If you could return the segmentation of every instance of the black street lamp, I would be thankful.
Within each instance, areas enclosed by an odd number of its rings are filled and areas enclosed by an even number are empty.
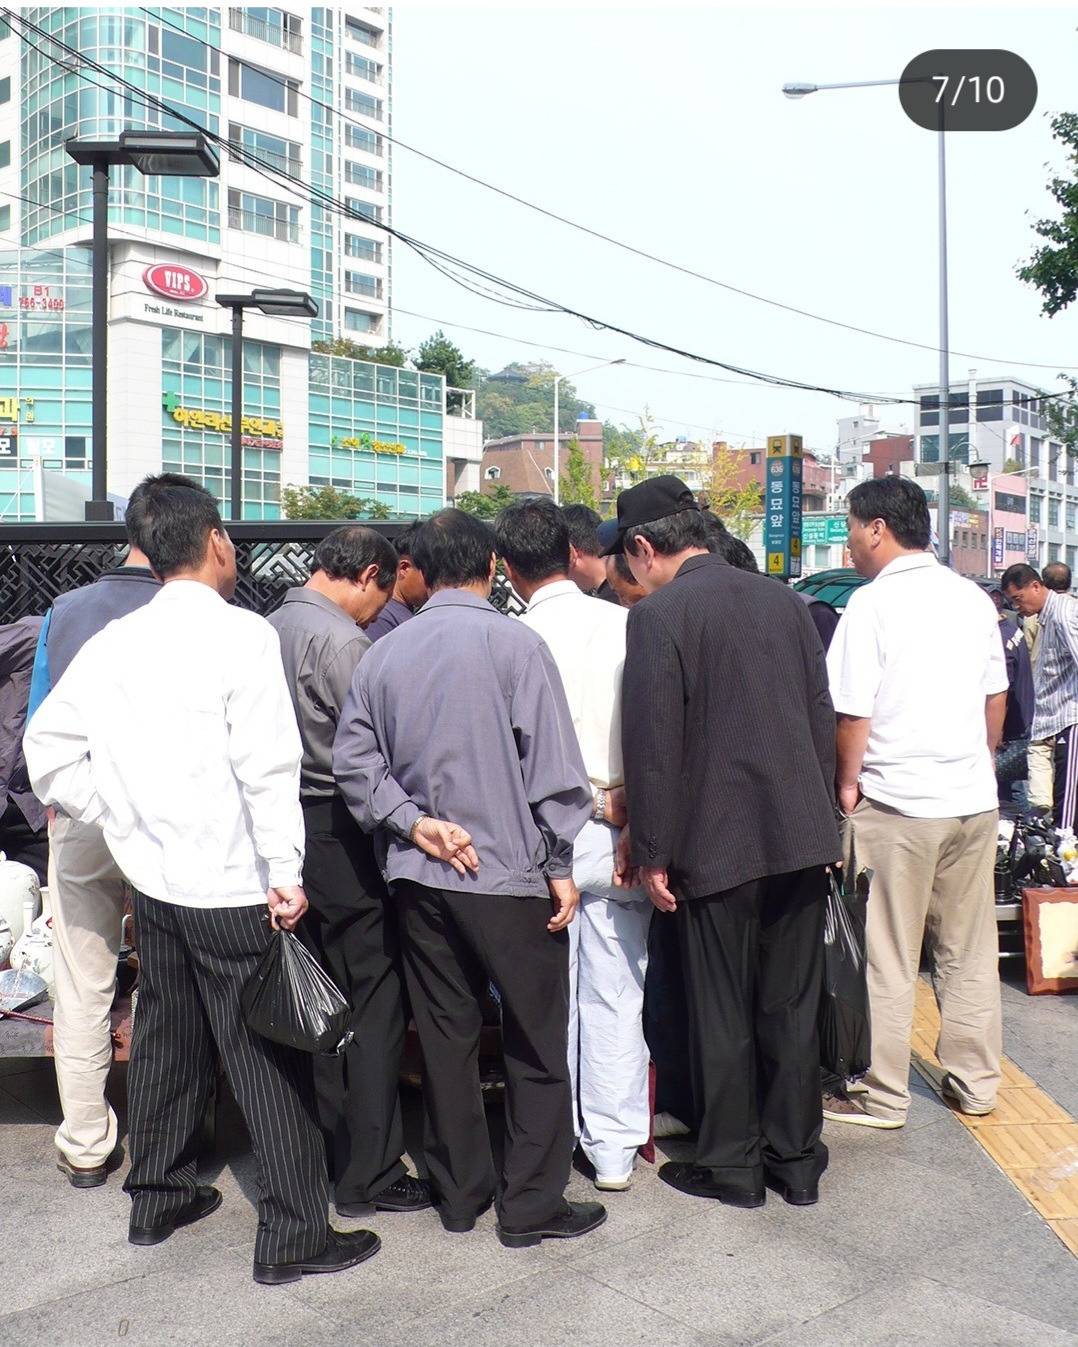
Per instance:
[[[92,167],[93,195],[92,277],[92,495],[86,506],[86,520],[112,520],[115,512],[107,497],[107,347],[109,288],[108,259],[108,204],[109,170],[112,165],[131,165],[144,175],[216,177],[220,170],[219,158],[201,132],[168,132],[124,131],[114,141],[75,137],[66,141],[65,150],[76,163]]]
[[[238,522],[242,517],[242,487],[243,465],[242,442],[243,367],[243,314],[246,309],[254,308],[269,316],[318,317],[319,305],[308,293],[294,290],[263,288],[244,294],[219,294],[215,296],[217,304],[232,310],[231,413],[231,519]]]

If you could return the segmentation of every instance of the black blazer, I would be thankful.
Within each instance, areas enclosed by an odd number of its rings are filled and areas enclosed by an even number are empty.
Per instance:
[[[761,877],[828,863],[840,857],[840,844],[834,815],[835,723],[822,644],[806,607],[789,588],[758,574],[744,572],[709,554],[687,559],[672,582],[630,609],[623,686],[622,735],[628,808],[635,864],[667,867],[674,890],[687,899],[713,894]]]

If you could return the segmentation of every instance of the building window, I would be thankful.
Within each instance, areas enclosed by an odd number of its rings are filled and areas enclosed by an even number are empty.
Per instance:
[[[383,249],[381,242],[349,234],[344,235],[344,247],[345,255],[351,258],[361,258],[378,263],[382,263]]]
[[[379,156],[383,155],[383,147],[382,138],[376,132],[349,122],[345,127],[345,143],[348,147]]]
[[[1031,493],[1029,497],[1029,517],[1032,524],[1041,524],[1042,520],[1042,508],[1043,496],[1038,493]]]
[[[377,48],[379,46],[380,36],[378,30],[350,16],[346,16],[345,21],[346,35],[369,46]]]
[[[349,89],[345,91],[346,106],[348,110],[374,119],[381,120],[383,115],[383,104],[381,100],[357,90]]]
[[[1048,527],[1058,527],[1060,514],[1059,502],[1056,498],[1049,497],[1048,502]]]
[[[0,231],[6,231],[10,228],[11,216],[11,206],[6,204],[0,206]]]
[[[298,116],[298,86],[297,82],[231,58],[229,64],[229,94],[266,108],[293,116]]]
[[[229,127],[229,140],[235,145],[285,173],[298,175],[302,168],[301,144],[233,123]]]
[[[383,213],[382,207],[356,198],[346,197],[345,201],[346,209],[359,217],[379,223],[382,219]]]
[[[259,7],[230,8],[229,13],[230,28],[295,53],[302,52],[302,20],[297,16],[277,8]]]
[[[11,162],[11,144],[10,140],[0,141],[0,168],[4,168],[9,166]]]
[[[299,238],[298,207],[253,194],[229,189],[229,227],[240,231],[275,238],[289,242],[297,242]]]
[[[10,100],[11,82],[10,77],[6,77],[0,80],[0,104],[6,103]]]
[[[346,73],[376,83],[381,83],[383,70],[382,65],[366,57],[349,50],[346,54]]]
[[[373,333],[377,332],[380,320],[380,315],[345,307],[344,312],[344,326],[347,331],[363,333]]]
[[[486,468],[485,475],[488,480],[495,481],[501,477],[501,467],[494,465]]]
[[[1076,514],[1078,514],[1078,507],[1072,502],[1068,501],[1066,507],[1066,527],[1068,531],[1074,531],[1078,525],[1076,522]]]
[[[345,287],[346,292],[382,299],[382,281],[377,277],[363,273],[351,271],[346,271],[344,275]]]
[[[1056,543],[1048,543],[1048,562],[1058,562],[1060,559],[1060,544]]]
[[[750,452],[750,464],[755,465],[759,464],[761,456],[759,452]]]
[[[383,176],[381,171],[355,162],[347,161],[345,165],[345,178],[350,184],[357,185],[368,190],[380,192],[383,187]]]

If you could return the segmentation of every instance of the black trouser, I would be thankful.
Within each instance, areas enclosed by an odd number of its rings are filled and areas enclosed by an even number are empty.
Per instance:
[[[765,1168],[794,1187],[809,1186],[818,1176],[818,1147],[822,1124],[817,1018],[822,977],[825,870],[821,867],[767,877],[715,895],[680,901],[677,912],[687,987],[694,1094],[701,1113],[696,1164],[712,1170],[717,1180],[746,1188],[758,1186]]]
[[[49,851],[48,831],[46,827],[36,830],[31,827],[18,805],[13,799],[8,798],[0,819],[0,847],[9,861],[16,861],[30,866],[35,872],[40,884],[47,884],[48,855]]]
[[[375,860],[372,840],[359,829],[341,797],[303,803],[306,835],[304,882],[310,908],[298,929],[352,1005],[354,1039],[340,1056],[322,1055],[314,1059],[314,1074],[319,1110],[338,1205],[369,1201],[406,1172],[401,1158],[404,1144],[399,1095],[399,1074],[405,1027],[396,911]]]
[[[1054,774],[1053,781],[1053,821],[1056,827],[1062,829],[1074,829],[1078,820],[1078,724],[1067,727],[1055,737],[1053,759]]]
[[[648,953],[643,1014],[643,1029],[656,1074],[654,1111],[670,1113],[694,1131],[697,1123],[697,1110],[693,1098],[687,1034],[688,1012],[677,921],[673,915],[657,911],[649,929]]]
[[[546,930],[552,911],[550,899],[451,892],[402,880],[394,889],[402,911],[404,964],[413,1013],[423,1052],[427,1163],[446,1217],[468,1220],[487,1205],[498,1186],[498,1217],[503,1226],[516,1229],[547,1221],[561,1208],[575,1141],[567,1058],[568,998],[568,935]],[[489,980],[496,984],[501,998],[506,1087],[506,1141],[501,1183],[496,1182],[481,1093],[478,1060],[483,1001]]]
[[[259,1199],[255,1262],[294,1262],[322,1252],[327,1236],[327,1183],[324,1156],[316,1123],[309,1056],[262,1038],[247,1026],[240,1005],[241,990],[259,962],[270,936],[266,905],[225,908],[184,907],[135,894],[134,907],[140,974],[128,1083],[131,1166],[124,1188],[133,1197],[132,1222],[146,1226],[166,1223],[196,1192],[197,1140],[213,1084],[217,1054],[249,1131],[258,1168]]]

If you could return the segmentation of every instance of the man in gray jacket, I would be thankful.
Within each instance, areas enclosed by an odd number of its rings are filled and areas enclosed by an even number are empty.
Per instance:
[[[495,569],[493,533],[485,523],[453,508],[434,515],[417,533],[412,553],[432,593],[420,613],[373,646],[360,663],[341,718],[334,751],[334,773],[345,800],[364,831],[386,830],[386,871],[402,913],[406,980],[422,1047],[428,1112],[427,1163],[446,1230],[469,1231],[498,1191],[498,1236],[510,1248],[585,1234],[606,1219],[601,1204],[564,1201],[574,1143],[567,1059],[568,991],[568,927],[579,900],[572,879],[573,841],[594,810],[591,791],[557,667],[539,635],[494,611],[488,601]],[[507,1130],[502,1180],[496,1183],[479,1082],[480,997],[490,979],[499,990],[503,1011]]]

